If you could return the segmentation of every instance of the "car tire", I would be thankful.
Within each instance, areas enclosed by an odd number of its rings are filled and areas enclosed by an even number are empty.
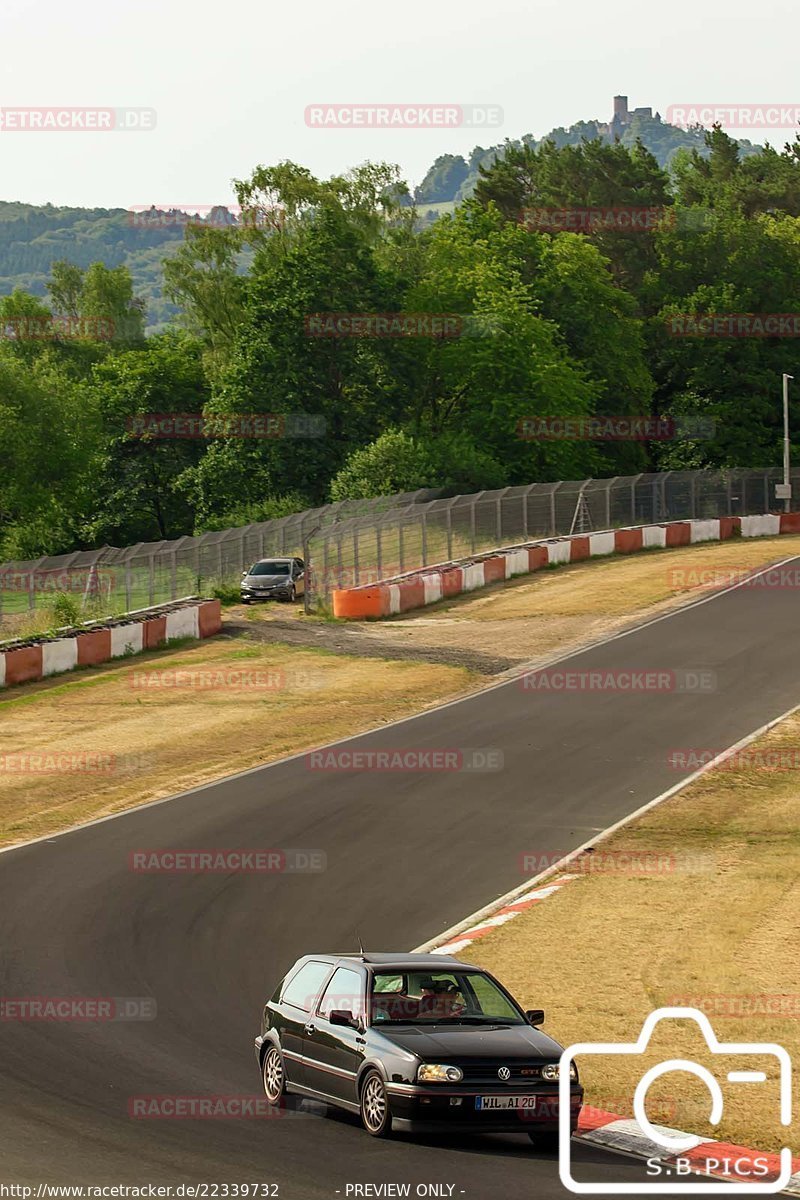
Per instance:
[[[291,589],[289,593],[288,600],[289,603],[295,603],[297,598],[297,594],[295,585],[293,583]]]
[[[542,1132],[528,1131],[528,1137],[535,1147],[543,1152],[553,1153],[557,1153],[559,1149],[559,1133],[555,1131]]]
[[[375,1070],[369,1070],[364,1078],[359,1095],[359,1105],[362,1124],[369,1135],[378,1138],[390,1137],[392,1128],[392,1119],[388,1096],[384,1082],[379,1072]]]
[[[249,598],[241,598],[241,603],[244,605],[249,605],[251,602]]]
[[[273,1105],[279,1105],[286,1092],[286,1075],[282,1055],[276,1047],[270,1047],[264,1057],[262,1068],[262,1080],[266,1097],[269,1103]]]

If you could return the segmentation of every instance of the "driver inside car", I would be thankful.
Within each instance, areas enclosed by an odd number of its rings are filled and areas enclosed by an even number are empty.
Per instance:
[[[458,1015],[464,1011],[465,1003],[456,983],[450,980],[436,980],[429,976],[425,976],[420,980],[421,998],[419,1006],[419,1015],[428,1018],[446,1018]]]

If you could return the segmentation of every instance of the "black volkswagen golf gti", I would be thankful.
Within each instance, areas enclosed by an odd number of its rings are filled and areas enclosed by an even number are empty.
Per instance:
[[[535,1144],[548,1149],[557,1145],[559,1059],[563,1047],[536,1028],[545,1021],[542,1010],[524,1012],[491,974],[455,959],[438,955],[364,953],[355,955],[308,955],[296,961],[264,1008],[261,1032],[254,1044],[268,1102],[279,1106],[287,1092],[321,1100],[359,1114],[368,1134],[383,1138],[395,1130],[412,1131],[518,1132],[527,1134]],[[570,1081],[570,1124],[575,1131],[584,1094],[573,1063]]]

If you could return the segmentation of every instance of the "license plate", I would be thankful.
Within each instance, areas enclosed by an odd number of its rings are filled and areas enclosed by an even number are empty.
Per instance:
[[[474,1099],[476,1110],[486,1111],[490,1110],[495,1111],[517,1110],[521,1109],[532,1111],[536,1109],[539,1097],[535,1096],[515,1095],[510,1094],[506,1095],[478,1096]]]

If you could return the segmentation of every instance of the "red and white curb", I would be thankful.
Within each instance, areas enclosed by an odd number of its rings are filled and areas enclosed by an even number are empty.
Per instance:
[[[527,909],[541,902],[562,888],[565,884],[579,877],[574,875],[565,875],[544,886],[538,887],[507,904],[479,923],[464,930],[459,936],[432,949],[430,953],[445,955],[457,954],[469,946],[475,941],[518,916]]]
[[[652,1126],[672,1141],[691,1139],[695,1145],[679,1154],[665,1153],[665,1148],[652,1140],[635,1120],[595,1108],[589,1104],[581,1111],[576,1138],[609,1150],[656,1162],[678,1178],[678,1161],[691,1164],[691,1175],[705,1177],[740,1187],[750,1184],[752,1190],[775,1193],[774,1184],[781,1178],[781,1162],[779,1155],[733,1144],[711,1140],[658,1124]],[[523,885],[485,907],[431,940],[415,948],[414,953],[457,954],[476,941],[557,892],[567,883],[582,876],[557,873],[566,870],[581,855],[705,775],[719,763],[755,741],[798,712],[800,706],[794,706],[727,748],[712,762],[706,763],[677,784],[597,835],[542,872],[532,887]],[[779,1193],[800,1196],[800,1156],[791,1158],[792,1174]],[[649,1184],[651,1190],[658,1185],[662,1191],[670,1186],[662,1181],[659,1185]]]
[[[756,1182],[761,1190],[767,1191],[769,1184],[777,1181],[781,1174],[781,1161],[779,1155],[727,1143],[696,1137],[694,1146],[678,1154],[669,1154],[664,1147],[647,1136],[635,1120],[622,1117],[586,1105],[581,1114],[576,1136],[579,1140],[611,1150],[619,1151],[657,1162],[663,1168],[662,1175],[678,1176],[678,1164],[689,1163],[692,1174],[739,1184]],[[792,1158],[793,1174],[780,1194],[800,1195],[800,1158]],[[687,1133],[656,1124],[655,1130],[671,1139],[689,1138]]]

